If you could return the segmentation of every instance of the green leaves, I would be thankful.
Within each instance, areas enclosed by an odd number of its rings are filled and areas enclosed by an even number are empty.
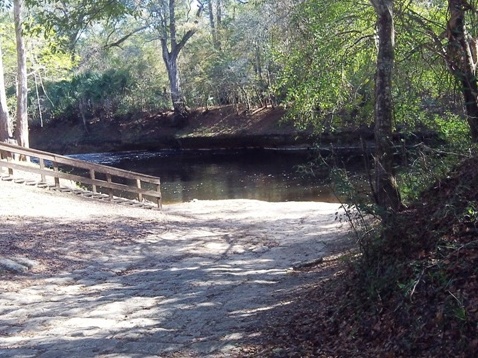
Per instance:
[[[133,15],[135,11],[133,4],[127,1],[115,0],[102,0],[96,1],[90,0],[48,1],[27,0],[26,2],[29,8],[35,9],[33,19],[45,29],[45,33],[55,33],[64,41],[63,45],[72,51],[80,37],[88,27],[93,25],[101,21],[113,21],[128,15]]]
[[[128,71],[117,71],[111,70],[103,73],[89,72],[75,76],[71,79],[45,85],[46,94],[51,101],[44,101],[44,111],[47,117],[53,120],[57,117],[73,120],[78,117],[78,109],[81,105],[85,114],[88,119],[101,115],[107,117],[115,115],[125,97],[133,88],[135,84]]]
[[[300,124],[305,125],[312,124],[319,130],[333,131],[338,124],[336,116],[354,103],[359,107],[365,98],[370,98],[370,80],[373,76],[373,55],[374,49],[373,28],[373,13],[369,4],[350,1],[337,2],[323,1],[306,1],[296,9],[291,20],[292,38],[290,42],[291,46],[282,48],[276,51],[276,60],[282,64],[283,70],[279,78],[278,91],[286,94],[286,101],[292,104],[294,118],[301,118]]]

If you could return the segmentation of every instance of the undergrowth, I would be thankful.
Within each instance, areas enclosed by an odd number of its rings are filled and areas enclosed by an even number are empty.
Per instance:
[[[383,227],[376,209],[369,196],[367,178],[352,174],[335,165],[331,172],[331,179],[345,213],[336,219],[351,223],[359,254],[348,256],[334,275],[318,283],[315,288],[305,291],[290,307],[276,313],[275,321],[268,323],[270,340],[259,349],[252,349],[244,356],[267,357],[472,357],[478,356],[478,157],[474,150],[462,151],[417,147],[415,153],[408,153],[409,168],[400,172],[402,188],[408,185],[411,195],[406,194],[407,206]]]
[[[442,356],[469,357],[478,355],[478,157],[473,149],[466,151],[458,149],[434,149],[424,146],[417,146],[409,154],[409,165],[399,172],[400,187],[406,205],[403,211],[395,215],[383,227],[379,219],[378,210],[362,185],[357,188],[357,178],[351,177],[347,171],[336,166],[331,169],[331,179],[338,196],[343,202],[344,216],[336,219],[348,221],[351,225],[360,254],[347,262],[347,277],[342,283],[345,296],[336,302],[335,326],[345,327],[343,344],[352,346],[359,356],[412,356],[429,357]],[[348,317],[346,325],[342,324],[343,317]]]
[[[362,256],[357,260],[349,263],[349,269],[353,276],[348,289],[350,302],[344,304],[357,306],[352,316],[359,336],[377,344],[381,342],[389,345],[387,352],[400,355],[419,356],[473,356],[478,353],[477,327],[478,321],[478,286],[476,282],[478,271],[478,162],[475,156],[428,148],[417,148],[409,167],[400,174],[402,192],[406,200],[407,208],[393,217],[386,227],[378,227],[372,230],[367,226],[362,230],[363,236],[356,235]],[[363,206],[360,198],[357,204],[351,204],[354,210],[361,211]],[[374,210],[369,210],[352,218],[374,214]],[[365,221],[361,218],[352,225],[360,225]],[[364,324],[363,316],[374,324]],[[370,338],[370,328],[374,334]]]

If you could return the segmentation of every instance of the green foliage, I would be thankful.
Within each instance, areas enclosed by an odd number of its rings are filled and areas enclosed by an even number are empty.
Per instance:
[[[439,136],[447,145],[449,147],[463,151],[465,149],[471,147],[470,129],[467,123],[462,117],[452,113],[446,113],[440,116],[436,116],[434,122],[434,128]]]
[[[373,26],[374,22],[373,11],[368,3],[359,3],[352,1],[331,2],[327,1],[305,1],[294,13],[291,26],[292,34],[287,47],[279,48],[276,52],[276,59],[282,66],[282,72],[280,76],[277,91],[285,96],[285,101],[291,104],[294,117],[302,127],[312,124],[319,130],[334,131],[340,123],[348,119],[356,123],[368,123],[371,119],[370,113],[364,110],[367,106],[370,111],[370,100],[372,96],[374,68],[373,54],[374,50]]]
[[[440,178],[450,169],[448,164],[442,160],[441,156],[435,153],[426,152],[427,146],[424,151],[422,148],[417,148],[413,158],[410,158],[410,165],[400,173],[397,180],[402,194],[402,198],[405,204],[413,202],[418,199],[420,193],[428,187],[431,183]]]
[[[375,15],[369,1],[341,1],[309,0],[297,2],[288,0],[243,2],[225,1],[213,2],[213,15],[218,16],[216,5],[221,8],[220,21],[216,18],[216,32],[212,30],[209,21],[209,10],[206,5],[202,17],[196,17],[195,6],[188,7],[191,1],[178,2],[178,14],[189,20],[185,23],[178,22],[178,38],[193,27],[197,30],[179,59],[182,84],[187,103],[190,107],[223,104],[245,104],[248,108],[281,102],[287,109],[299,128],[313,127],[320,132],[353,130],[363,125],[369,126],[373,119],[373,104],[376,48]],[[41,2],[32,0],[27,2],[31,9],[26,28],[30,43],[29,73],[35,72],[37,84],[58,82],[61,87],[83,73],[127,73],[129,80],[128,91],[119,90],[121,100],[113,93],[110,101],[98,100],[96,94],[101,88],[81,92],[85,99],[94,98],[88,108],[89,116],[99,112],[99,103],[109,103],[103,113],[149,112],[168,108],[168,79],[161,57],[158,34],[150,20],[150,12],[163,3],[150,2],[139,10],[134,2],[75,0],[63,2],[53,1]],[[397,131],[412,133],[418,129],[449,131],[439,121],[443,113],[458,113],[461,109],[454,96],[453,87],[431,34],[441,34],[445,30],[446,8],[443,3],[396,1],[396,59],[393,92]],[[10,35],[3,37],[7,87],[15,84],[15,63],[14,42],[10,41],[12,26],[7,15],[2,23]],[[46,117],[70,117],[76,112],[65,105],[52,106],[50,102],[66,103],[65,99],[57,99],[45,88],[42,104]],[[32,104],[29,112],[38,120],[34,76],[29,76]],[[68,110],[63,116],[60,109]]]
[[[40,90],[44,82],[49,81],[58,81],[66,79],[71,76],[71,71],[75,64],[70,54],[64,52],[58,49],[58,44],[57,39],[53,33],[48,34],[44,27],[32,21],[32,17],[26,17],[24,24],[24,39],[26,43],[27,53],[28,87],[30,89],[29,98],[29,115],[32,121],[39,120],[38,111],[38,105],[37,90]],[[6,13],[2,13],[0,19],[0,34],[3,57],[3,65],[5,84],[7,96],[7,106],[10,112],[11,118],[15,118],[16,96],[17,59],[16,52],[15,35],[12,14]]]
[[[397,34],[394,79],[394,106],[396,123],[402,131],[414,131],[418,128],[431,127],[437,114],[449,110],[449,98],[452,94],[453,88],[450,78],[440,53],[442,46],[435,43],[434,34],[440,34],[444,32],[445,18],[445,13],[434,4],[419,2],[399,2],[399,7],[396,12],[396,30]]]
[[[88,0],[78,0],[60,1],[50,0],[46,1],[28,0],[25,2],[29,8],[33,10],[33,19],[43,28],[45,33],[53,33],[57,35],[58,43],[62,48],[70,51],[74,49],[77,42],[88,28],[103,21],[116,21],[128,15],[133,15],[135,11],[134,4],[128,1],[113,0],[102,0],[98,1]]]
[[[272,100],[271,89],[277,69],[274,65],[271,53],[272,49],[272,41],[269,35],[274,25],[270,20],[264,20],[264,12],[273,13],[266,2],[245,4],[234,8],[233,3],[224,9],[224,15],[221,21],[221,25],[216,29],[216,42],[211,33],[204,29],[198,32],[188,45],[188,51],[192,56],[183,60],[183,76],[189,80],[184,82],[184,88],[190,105],[197,106],[233,104],[245,104],[248,108],[269,104]]]
[[[302,128],[311,126],[320,132],[330,132],[367,125],[373,121],[373,104],[376,48],[375,27],[375,16],[369,2],[309,0],[302,3],[293,11],[288,30],[288,41],[274,47],[275,61],[282,67],[275,90],[290,109],[290,117]],[[395,126],[399,131],[412,132],[420,129],[433,127],[436,115],[445,111],[459,111],[453,100],[453,85],[439,51],[444,47],[440,35],[445,31],[446,7],[440,3],[396,1],[395,15],[396,41],[393,95]]]
[[[108,118],[117,113],[121,105],[123,97],[127,94],[133,85],[132,80],[128,72],[122,71],[108,71],[102,74],[93,72],[86,73],[75,76],[70,80],[65,80],[58,82],[50,83],[45,86],[45,91],[42,100],[45,118],[52,120],[59,118],[73,120],[78,120],[81,113],[90,119],[94,117]]]
[[[456,115],[448,113],[441,116],[435,116],[432,128],[437,135],[442,144],[435,148],[422,144],[420,144],[406,153],[409,163],[406,167],[401,169],[397,179],[404,202],[409,203],[413,202],[419,198],[421,192],[429,187],[430,183],[440,180],[462,159],[469,156],[473,151],[473,147],[469,133],[469,127],[463,119]]]
[[[466,208],[465,207],[464,217],[467,220],[471,222],[478,222],[478,203],[476,202],[469,202]]]
[[[118,29],[116,24],[105,24],[104,26],[91,28],[86,35],[78,42],[74,58],[78,61],[75,69],[76,75],[71,70],[69,76],[58,80],[52,79],[41,90],[41,104],[43,112],[43,116],[46,121],[57,120],[69,120],[78,121],[83,115],[86,120],[96,120],[109,119],[115,116],[131,115],[141,113],[163,111],[169,108],[169,96],[166,90],[168,82],[166,73],[162,61],[158,59],[159,50],[156,44],[150,41],[147,33],[138,32],[132,36],[126,37],[120,46],[108,47],[111,41],[116,41],[128,34],[131,28],[138,28],[138,22],[132,18],[122,24],[126,28]],[[39,119],[37,108],[32,102],[31,112],[35,114],[35,122]],[[111,39],[113,33],[116,37]]]

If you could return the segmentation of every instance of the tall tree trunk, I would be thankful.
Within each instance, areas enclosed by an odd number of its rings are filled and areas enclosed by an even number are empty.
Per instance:
[[[391,213],[398,211],[401,206],[401,199],[395,179],[393,165],[393,150],[392,133],[393,113],[392,90],[392,76],[394,64],[394,55],[395,39],[393,15],[393,0],[370,0],[376,11],[377,17],[378,48],[376,78],[375,79],[375,141],[376,145],[375,164],[375,198],[377,203],[383,210],[386,218]]]
[[[473,11],[466,0],[448,0],[448,10],[449,18],[447,24],[447,33],[448,39],[446,60],[452,73],[461,86],[467,120],[470,127],[471,136],[474,142],[478,142],[478,88],[476,74],[477,51],[476,50],[476,40],[471,38],[466,29],[466,21],[465,17],[466,11]]]
[[[167,47],[163,46],[163,59],[165,63],[167,70],[169,82],[170,83],[171,99],[173,105],[174,111],[176,115],[186,115],[187,111],[182,94],[180,82],[180,79],[177,61],[177,55],[170,53],[167,49]]]
[[[216,27],[219,31],[222,27],[222,7],[221,0],[216,0],[216,11],[217,27]]]
[[[175,0],[169,0],[168,15],[169,21],[169,25],[167,28],[163,28],[163,35],[161,39],[162,56],[168,73],[168,78],[170,83],[171,99],[176,117],[180,119],[186,117],[188,113],[182,93],[180,84],[180,80],[178,66],[178,58],[179,54],[189,39],[193,36],[196,31],[195,29],[188,30],[178,42],[176,36],[176,25],[175,4]]]
[[[16,39],[17,61],[17,100],[15,136],[20,146],[29,147],[29,133],[27,111],[27,79],[26,56],[25,49],[22,26],[23,26],[23,14],[24,0],[14,0],[14,16]]]
[[[6,96],[4,78],[3,61],[2,48],[0,43],[0,142],[4,142],[8,140],[12,135],[11,127],[8,112]]]
[[[221,4],[220,0],[215,0],[213,3],[213,0],[205,0],[206,4],[203,1],[199,0],[198,1],[202,9],[207,4],[207,9],[208,17],[213,46],[215,50],[221,50],[221,44],[219,40],[219,30],[221,26],[222,21]]]
[[[220,44],[218,40],[218,30],[216,24],[214,12],[214,8],[212,0],[207,0],[208,12],[210,26],[214,49],[219,50],[220,48]]]

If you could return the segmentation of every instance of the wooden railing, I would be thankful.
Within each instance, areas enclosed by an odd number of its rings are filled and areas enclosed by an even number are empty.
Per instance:
[[[28,148],[24,148],[16,145],[5,143],[0,143],[0,170],[7,167],[9,175],[13,175],[15,169],[24,172],[39,174],[41,178],[40,183],[47,183],[46,177],[52,177],[54,180],[54,186],[60,189],[60,179],[73,181],[83,186],[90,188],[93,193],[98,193],[102,189],[106,191],[111,201],[114,197],[114,193],[133,193],[138,201],[142,202],[144,198],[151,199],[161,208],[160,178],[98,164],[88,162],[38,150]],[[25,158],[28,160],[15,160],[18,158]],[[37,162],[36,166],[31,164]]]

